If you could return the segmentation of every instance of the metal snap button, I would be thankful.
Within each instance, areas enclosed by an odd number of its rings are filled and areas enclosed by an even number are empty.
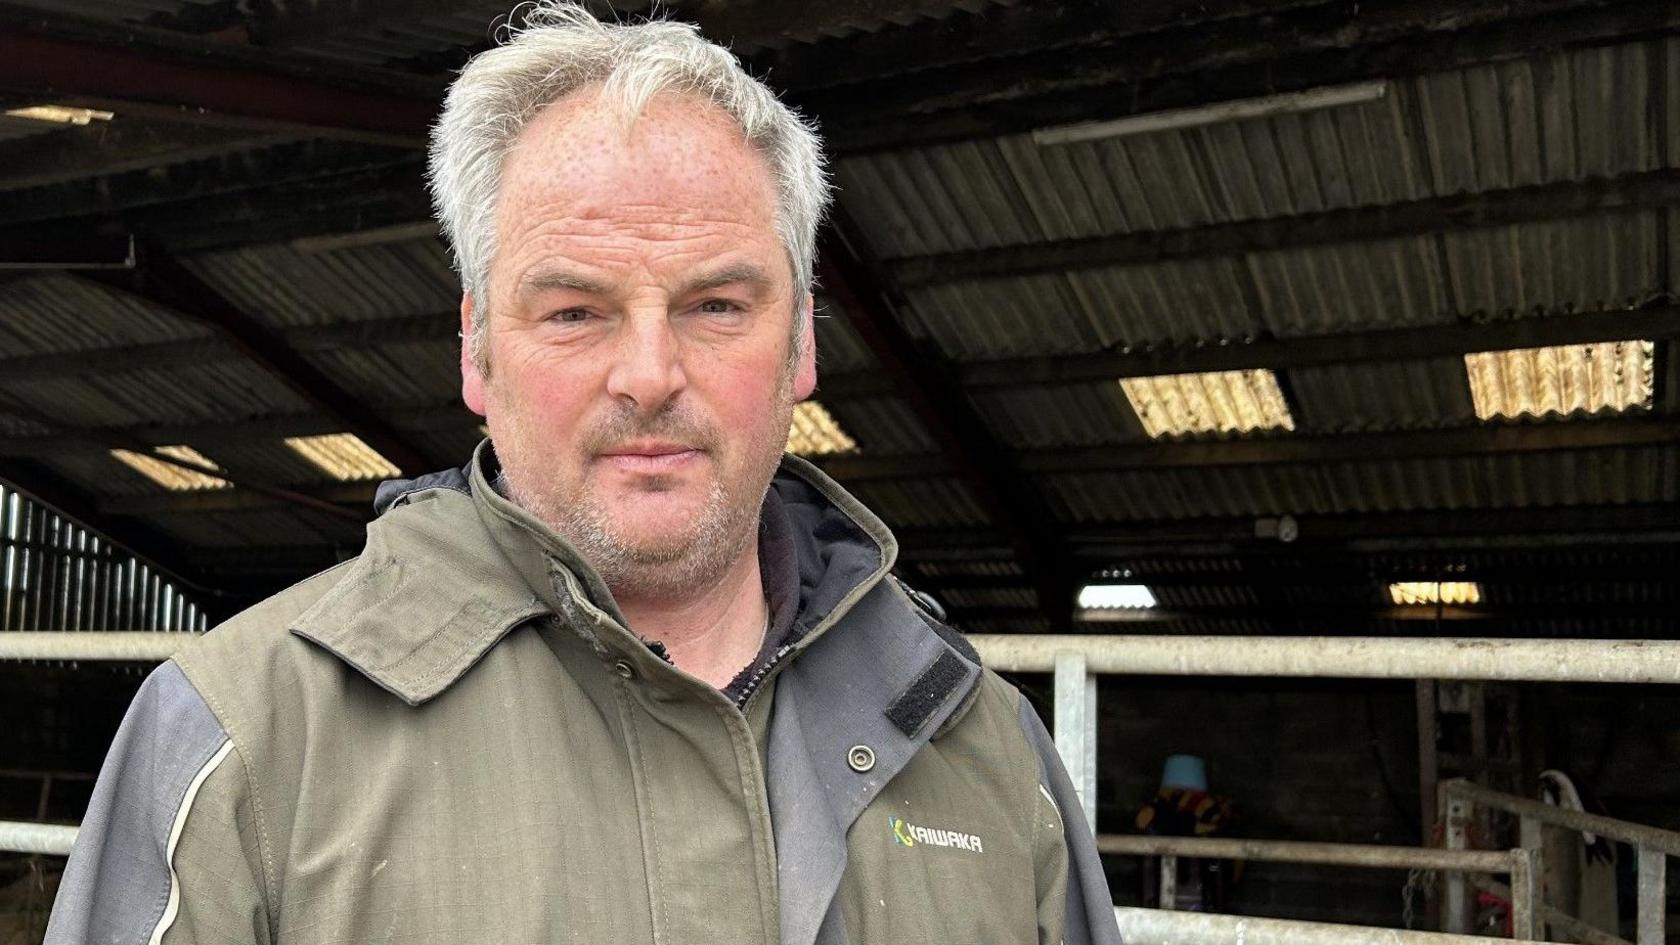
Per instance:
[[[874,751],[866,745],[855,745],[849,749],[847,759],[849,766],[855,771],[861,773],[868,772],[874,767],[876,759]]]
[[[626,679],[634,678],[635,674],[634,668],[628,660],[619,660],[614,665],[614,669],[617,674]]]

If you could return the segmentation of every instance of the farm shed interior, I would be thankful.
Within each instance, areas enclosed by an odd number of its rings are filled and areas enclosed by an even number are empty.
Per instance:
[[[819,387],[791,442],[880,515],[900,538],[900,575],[971,633],[1674,640],[1680,542],[1680,424],[1675,357],[1680,220],[1680,11],[1649,2],[1042,0],[847,0],[811,5],[751,0],[677,0],[660,6],[720,40],[822,127],[839,193],[820,263]],[[330,0],[10,0],[0,4],[0,561],[4,631],[200,630],[278,588],[357,553],[377,481],[461,464],[483,433],[458,399],[457,286],[422,186],[424,136],[452,70],[487,44],[500,3]],[[1616,818],[1680,829],[1680,697],[1664,686],[1106,676],[1100,681],[1096,821],[1102,833],[1131,833],[1171,754],[1199,755],[1246,837],[1429,845],[1433,825],[1430,768],[1530,796],[1542,768],[1565,769]],[[116,721],[147,667],[135,663],[0,662],[0,819],[75,822]],[[1256,862],[1231,886],[1228,912],[1401,926],[1405,872]],[[0,854],[0,929],[36,930],[54,861]],[[1147,873],[1135,856],[1107,859],[1117,902],[1139,903]],[[1050,714],[1048,677],[1018,677]]]

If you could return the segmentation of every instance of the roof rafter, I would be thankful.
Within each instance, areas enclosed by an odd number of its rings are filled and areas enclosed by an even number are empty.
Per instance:
[[[793,100],[816,113],[841,154],[891,150],[1025,132],[1034,128],[1201,105],[1371,79],[1403,77],[1650,36],[1680,27],[1680,13],[1669,4],[1556,0],[1514,4],[1500,0],[1367,0],[1220,24],[1177,38],[1160,33],[1084,47],[1062,47],[1013,59],[995,59],[916,75],[913,81],[886,81],[795,95]],[[864,39],[850,52],[864,62],[874,62]]]
[[[336,138],[414,148],[421,146],[439,102],[438,97],[364,88],[283,72],[277,61],[244,55],[224,45],[194,43],[160,30],[126,29],[78,23],[63,17],[44,18],[8,7],[0,12],[0,89],[27,95],[50,95],[56,102],[109,108],[127,115],[253,130]]]
[[[1168,553],[1187,556],[1228,555],[1235,549],[1259,547],[1296,551],[1414,552],[1453,549],[1549,548],[1561,544],[1572,548],[1593,541],[1669,545],[1680,540],[1680,503],[1638,503],[1634,504],[1464,509],[1430,509],[1382,513],[1293,516],[1299,535],[1292,543],[1277,539],[1277,516],[1249,515],[1224,518],[1074,524],[1066,527],[1070,551],[1079,561],[1095,562]],[[937,560],[923,553],[957,548],[968,554],[968,560],[1000,560],[1008,554],[1001,534],[994,528],[905,529],[898,533],[901,544],[914,560]]]
[[[107,374],[131,370],[148,370],[238,360],[245,356],[220,336],[0,359],[0,375],[9,380]],[[297,351],[323,351],[424,341],[454,341],[458,330],[458,315],[451,313],[432,315],[388,318],[282,329],[278,334],[287,346]]]
[[[959,363],[954,369],[963,385],[970,388],[1002,388],[1110,382],[1123,378],[1253,369],[1283,370],[1361,363],[1385,363],[1458,356],[1479,352],[1639,339],[1652,340],[1680,337],[1680,306],[1663,305],[1644,308],[1490,320],[1458,319],[1452,323],[1295,337],[1165,346],[1143,346],[1126,350],[1003,358]],[[862,371],[821,377],[819,389],[824,396],[857,397],[887,395],[893,388],[875,372]]]
[[[1482,457],[1505,454],[1680,445],[1680,417],[1661,415],[1488,424],[1447,429],[1312,435],[1287,434],[1212,440],[1132,442],[1101,446],[1058,447],[1015,452],[1015,464],[1026,474],[1100,473],[1133,470],[1164,470],[1233,466],[1258,466],[1430,458]],[[895,456],[841,455],[818,461],[824,470],[844,482],[950,475],[953,467],[938,454],[912,454]]]
[[[979,279],[1210,258],[1380,240],[1616,212],[1634,212],[1680,204],[1680,171],[1662,169],[1613,177],[1537,185],[1432,198],[1392,204],[1216,224],[1180,229],[1142,232],[911,257],[885,263],[890,276],[904,288]]]
[[[207,327],[255,364],[268,371],[312,406],[343,421],[346,428],[406,473],[415,476],[438,465],[406,441],[367,406],[287,346],[279,335],[241,312],[190,271],[162,251],[150,251],[143,258],[136,285],[113,284],[110,280],[94,280],[104,288],[129,292],[188,321]]]
[[[837,214],[835,226],[820,250],[820,273],[823,292],[840,306],[941,449],[941,460],[967,487],[992,520],[1002,528],[1034,583],[1042,610],[1056,623],[1072,611],[1075,577],[1046,514],[1007,463],[978,414],[940,364],[918,350],[899,319],[891,313],[886,286],[853,247],[861,245],[843,214]]]

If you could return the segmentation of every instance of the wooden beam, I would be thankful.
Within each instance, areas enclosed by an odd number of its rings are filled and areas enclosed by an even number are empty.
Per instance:
[[[102,515],[128,517],[165,516],[252,510],[276,507],[284,503],[270,496],[244,489],[235,488],[122,496],[99,500],[98,509]],[[377,482],[340,483],[324,488],[291,490],[321,503],[350,507],[359,522],[372,518],[371,510]]]
[[[1158,441],[1040,449],[1014,453],[1013,464],[1023,474],[1060,474],[1239,466],[1259,466],[1429,458],[1469,458],[1518,453],[1670,446],[1680,445],[1680,417],[1669,415],[1498,423],[1448,429],[1313,435],[1282,434],[1202,441]],[[817,460],[824,471],[843,482],[949,476],[955,469],[942,454],[909,454],[894,456],[849,455]]]
[[[1528,186],[1374,206],[1161,231],[1151,231],[913,257],[887,263],[888,274],[899,286],[911,287],[1034,274],[1209,258],[1396,238],[1539,221],[1566,219],[1591,214],[1635,212],[1680,204],[1680,171],[1664,169],[1615,177]]]
[[[1287,544],[1276,537],[1277,517],[1262,516],[1062,525],[1071,555],[1087,567],[1138,557],[1227,556],[1249,549],[1270,548],[1281,554],[1417,553],[1459,549],[1574,549],[1593,543],[1613,544],[1624,550],[1634,543],[1653,543],[1664,548],[1680,542],[1680,503],[1645,503],[1641,504],[1444,510],[1432,509],[1388,513],[1293,516],[1299,536]],[[996,528],[905,529],[896,532],[908,558],[925,562],[946,559],[939,551],[959,551],[948,560],[1007,560],[1009,549]]]
[[[258,243],[352,233],[357,231],[416,223],[432,219],[430,199],[425,188],[423,167],[417,157],[390,166],[328,173],[239,193],[124,211],[122,219],[165,242],[174,252],[185,254]]]
[[[264,138],[220,128],[207,128],[173,122],[156,122],[124,115],[120,121],[90,123],[86,126],[62,128],[49,134],[37,135],[6,142],[0,149],[0,165],[8,169],[4,179],[0,179],[0,193],[56,184],[97,176],[101,177],[154,167],[167,163],[182,163],[216,157],[235,150],[246,150],[282,139]]]
[[[1246,560],[1233,556],[1175,555],[1164,549],[1158,556],[1191,565],[1209,560],[1226,566],[1218,569],[1163,572],[1144,570],[1108,580],[1112,583],[1138,583],[1153,588],[1244,588],[1264,580],[1279,589],[1309,589],[1361,587],[1367,584],[1380,590],[1387,582],[1448,580],[1473,581],[1485,587],[1568,587],[1572,593],[1597,593],[1600,585],[1650,584],[1669,585],[1680,564],[1672,553],[1658,549],[1630,558],[1622,548],[1623,559],[1615,563],[1585,565],[1568,558],[1550,561],[1523,554],[1521,564],[1490,563],[1480,557],[1467,564],[1462,553],[1432,554],[1432,566],[1395,555],[1360,555],[1314,546],[1278,550],[1274,542],[1267,554],[1279,565],[1269,575],[1253,569]],[[923,590],[991,590],[1028,587],[1023,576],[924,572]]]
[[[191,424],[155,424],[136,426],[94,428],[77,434],[51,433],[22,436],[0,436],[0,457],[44,459],[67,452],[107,449],[116,440],[153,446],[187,444],[213,454],[217,445],[274,441],[289,437],[345,432],[344,420],[330,413],[316,410],[308,413],[241,420]],[[407,432],[472,430],[484,421],[457,402],[381,409],[379,415],[394,429]]]
[[[222,337],[199,338],[0,359],[0,376],[8,380],[96,375],[240,360],[245,357]],[[458,329],[458,313],[442,313],[435,315],[390,318],[281,329],[279,335],[288,347],[298,351],[322,351],[427,341],[455,341]]]
[[[1215,620],[1259,620],[1286,636],[1300,635],[1301,621],[1348,624],[1375,622],[1413,623],[1511,621],[1542,622],[1560,620],[1583,622],[1623,620],[1661,620],[1680,624],[1680,618],[1672,604],[1652,603],[1601,602],[1585,604],[1506,604],[1472,607],[1450,606],[1437,609],[1432,607],[1290,605],[1264,611],[1256,605],[1226,606],[1182,606],[1171,608],[1092,610],[1076,611],[1074,622],[1083,626],[1096,627],[1117,624],[1181,624]],[[983,604],[968,606],[946,605],[955,620],[1010,616],[1037,616],[1036,610],[1027,607]]]
[[[439,465],[408,443],[368,407],[287,346],[275,332],[243,314],[190,271],[163,252],[153,251],[146,253],[138,288],[116,287],[118,291],[130,291],[188,321],[207,327],[256,365],[268,371],[315,408],[343,420],[344,426],[408,475],[419,475]]]
[[[1250,34],[1265,34],[1252,19],[1263,14],[1269,23],[1293,8],[1324,6],[1323,0],[1230,0],[1212,5],[1204,0],[1139,0],[1119,5],[1101,0],[1040,0],[1028,3],[989,6],[975,11],[951,11],[948,16],[863,32],[810,45],[786,45],[748,55],[746,64],[766,81],[795,95],[836,88],[871,91],[885,79],[895,83],[903,76],[931,77],[937,84],[955,84],[954,68],[984,67],[1012,69],[1024,55],[1061,54],[1167,32],[1179,41],[1186,30],[1204,33],[1216,22],[1241,21]],[[735,9],[740,20],[756,5],[729,2],[713,5]],[[1163,66],[1178,59],[1155,54],[1150,62]],[[707,31],[713,38],[726,39],[720,24]],[[1184,43],[1156,47],[1178,50]]]
[[[818,116],[837,154],[856,154],[1023,133],[1041,127],[1168,110],[1380,78],[1399,78],[1660,35],[1680,25],[1680,12],[1670,4],[1544,0],[1519,5],[1493,0],[1364,0],[1358,3],[1337,3],[1087,45],[1065,45],[1016,57],[992,56],[967,65],[792,95],[793,101]],[[882,66],[861,38],[853,49],[865,74]],[[818,59],[808,72],[849,73]],[[835,58],[850,60],[836,47]]]
[[[33,238],[21,238],[7,234],[0,234],[0,271],[77,270],[131,270],[136,263],[134,238],[127,234],[111,236],[90,233],[71,239],[58,239],[38,234]]]
[[[181,205],[218,204],[244,196],[259,200],[271,191],[320,185],[322,181],[375,174],[389,187],[401,187],[406,179],[401,170],[418,164],[412,152],[331,141],[306,140],[273,144],[247,151],[227,152],[192,161],[0,193],[0,226],[13,230],[42,221],[55,221],[57,228],[68,228],[65,221],[84,220],[83,230],[102,220],[120,219],[132,228],[167,231]],[[259,230],[251,238],[273,239]]]
[[[438,98],[350,88],[336,83],[263,69],[270,63],[232,61],[229,55],[182,56],[182,50],[130,43],[122,45],[48,33],[16,11],[7,11],[5,28],[0,30],[0,89],[35,96],[50,96],[54,101],[108,108],[126,115],[242,129],[335,138],[410,148],[422,147],[439,102]],[[54,32],[62,17],[43,24]]]
[[[0,376],[9,381],[90,375],[100,376],[127,371],[178,367],[219,362],[237,358],[237,354],[219,338],[199,338],[71,352],[5,358],[0,360]]]
[[[1348,364],[1387,363],[1458,356],[1478,352],[1642,339],[1659,340],[1680,337],[1680,306],[1662,305],[1648,308],[1485,320],[1462,317],[1447,324],[1283,338],[1234,339],[1196,345],[1144,346],[1126,350],[996,359],[963,363],[955,368],[962,385],[971,388],[1003,388],[1113,382],[1123,378],[1253,369],[1283,370]],[[893,389],[878,372],[862,371],[821,377],[819,391],[826,397],[859,397],[887,395]]]
[[[1004,459],[986,426],[939,360],[918,349],[890,308],[886,285],[857,248],[864,245],[841,212],[820,249],[820,279],[824,293],[836,302],[942,450],[940,458],[960,480],[988,516],[1006,534],[1039,593],[1041,606],[1054,623],[1066,617],[1073,604],[1073,581],[1047,511],[1041,507]]]

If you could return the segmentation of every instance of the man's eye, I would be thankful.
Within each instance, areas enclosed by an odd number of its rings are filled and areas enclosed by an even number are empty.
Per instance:
[[[591,313],[584,309],[567,309],[556,311],[550,315],[550,320],[566,323],[574,323],[584,321],[591,317]]]
[[[728,314],[738,311],[739,307],[735,303],[721,299],[712,299],[699,304],[699,311],[709,314]]]

